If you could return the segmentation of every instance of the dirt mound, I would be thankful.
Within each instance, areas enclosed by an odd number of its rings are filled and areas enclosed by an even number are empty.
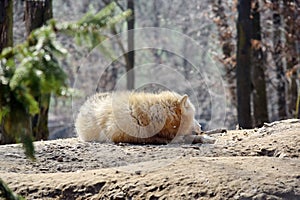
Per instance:
[[[213,145],[201,145],[197,144],[183,145],[143,145],[84,143],[75,138],[40,142],[35,142],[37,162],[33,162],[26,159],[20,145],[6,145],[0,146],[0,176],[13,190],[29,199],[129,199],[133,198],[138,199],[228,199],[300,199],[300,120],[287,120],[264,125],[264,128],[249,130],[230,131],[226,133],[214,134],[218,141]]]

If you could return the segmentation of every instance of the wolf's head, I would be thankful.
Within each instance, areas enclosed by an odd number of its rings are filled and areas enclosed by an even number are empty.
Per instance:
[[[189,99],[188,95],[183,95],[179,100],[179,104],[181,111],[181,121],[179,130],[178,130],[180,134],[182,134],[186,135],[187,134],[191,134],[194,130],[194,132],[199,133],[201,132],[201,127],[199,123],[194,119],[195,113],[195,108],[194,106]]]

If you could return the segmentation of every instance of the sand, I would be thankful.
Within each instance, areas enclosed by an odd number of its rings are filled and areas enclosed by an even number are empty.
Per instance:
[[[229,131],[213,135],[217,140],[215,144],[186,144],[152,145],[106,144],[82,142],[75,138],[36,142],[35,143],[37,161],[27,160],[20,144],[0,146],[0,178],[4,180],[12,190],[28,199],[300,199],[300,120],[293,119],[268,124],[258,129]]]

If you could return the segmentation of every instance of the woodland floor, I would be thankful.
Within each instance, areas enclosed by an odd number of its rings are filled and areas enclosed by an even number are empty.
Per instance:
[[[35,142],[37,161],[31,161],[25,158],[21,145],[0,145],[0,178],[4,180],[12,190],[28,199],[296,199],[300,199],[300,120],[295,119],[267,124],[259,129],[233,131],[212,135],[217,138],[216,144],[153,145],[105,144],[81,142],[77,138]]]

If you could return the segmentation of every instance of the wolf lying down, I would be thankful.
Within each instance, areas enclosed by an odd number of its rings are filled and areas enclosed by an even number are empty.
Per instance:
[[[200,124],[194,119],[195,111],[195,107],[190,101],[187,95],[180,95],[174,92],[165,91],[157,94],[138,92],[126,92],[104,93],[98,93],[90,97],[81,107],[75,123],[76,130],[80,139],[84,141],[112,142],[117,143],[148,144],[188,143],[214,143],[215,139],[204,134],[201,130]]]

